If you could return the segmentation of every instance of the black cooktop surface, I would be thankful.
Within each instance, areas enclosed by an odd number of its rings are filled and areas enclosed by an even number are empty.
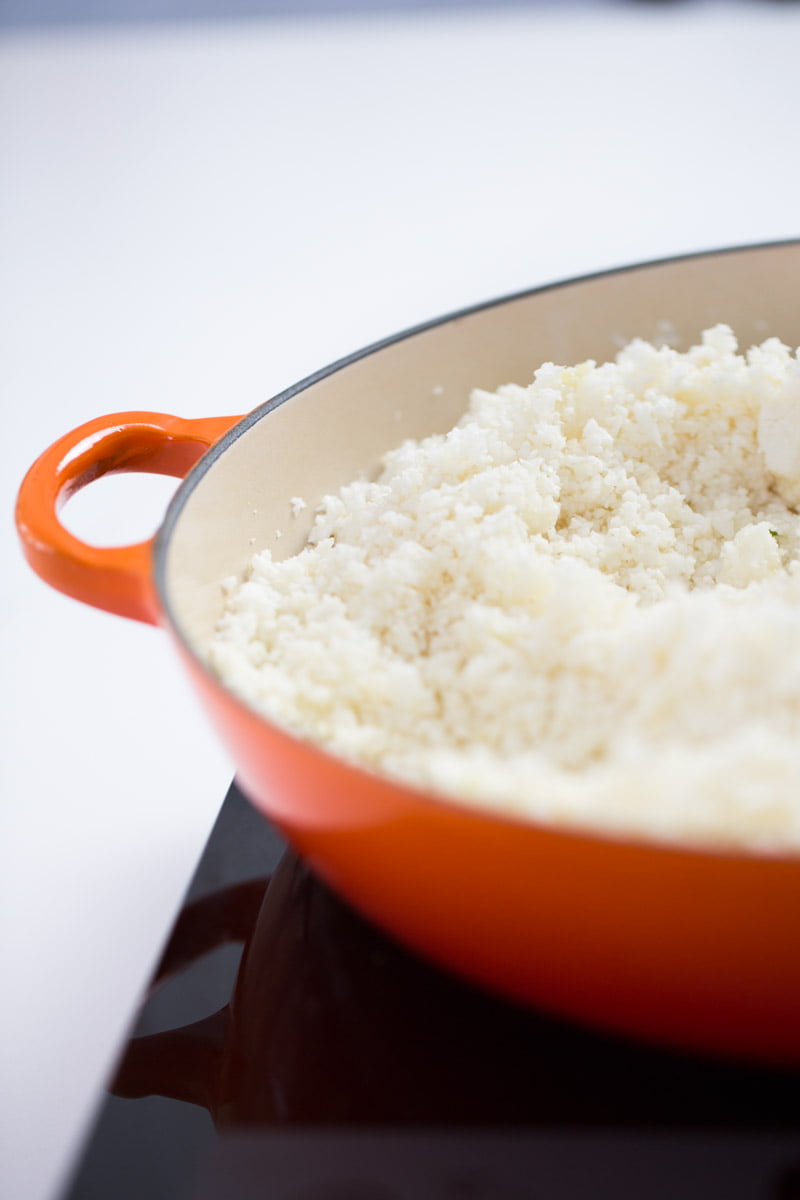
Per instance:
[[[223,806],[129,1043],[125,1047],[66,1200],[476,1200],[608,1200],[628,1197],[745,1200],[800,1200],[800,1073],[703,1060],[613,1039],[498,1000],[422,962],[377,932],[330,893],[232,786]]]

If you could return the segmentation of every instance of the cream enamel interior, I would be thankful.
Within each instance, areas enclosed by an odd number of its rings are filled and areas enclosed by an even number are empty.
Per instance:
[[[405,439],[447,430],[461,416],[473,387],[493,389],[507,382],[527,383],[541,362],[576,363],[590,357],[602,361],[614,356],[620,345],[638,335],[649,340],[663,336],[665,324],[675,332],[678,348],[686,348],[706,327],[722,321],[731,324],[743,347],[775,335],[796,347],[800,342],[800,242],[696,256],[597,276],[538,291],[459,316],[397,340],[318,379],[265,414],[238,437],[196,481],[176,519],[167,550],[166,585],[170,611],[190,645],[201,654],[222,607],[221,579],[242,573],[255,550],[268,545],[280,559],[298,551],[304,543],[319,499],[360,474],[373,474],[383,453]],[[297,518],[292,515],[291,498],[302,497],[308,506]]]

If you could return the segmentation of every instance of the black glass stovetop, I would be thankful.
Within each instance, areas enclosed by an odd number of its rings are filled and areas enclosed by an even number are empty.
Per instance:
[[[233,787],[229,791],[128,1044],[124,1047],[93,1132],[64,1200],[604,1200],[800,1200],[800,1073],[704,1060],[615,1040],[498,1000],[425,964],[378,933],[331,894]]]

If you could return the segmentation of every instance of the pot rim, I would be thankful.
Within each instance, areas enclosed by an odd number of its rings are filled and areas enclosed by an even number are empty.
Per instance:
[[[203,656],[186,635],[172,605],[167,584],[167,560],[171,537],[191,493],[220,457],[249,429],[285,402],[346,367],[391,346],[458,319],[530,297],[596,280],[693,260],[800,246],[800,236],[687,252],[594,271],[516,291],[457,309],[401,330],[331,362],[268,399],[236,422],[202,457],[181,482],[168,507],[153,542],[153,577],[164,621],[184,651],[206,678],[242,709],[301,748],[376,781],[407,793],[416,803],[454,810],[458,813],[521,828],[533,827],[554,836],[627,846],[634,850],[734,861],[764,860],[800,864],[800,851],[754,846],[718,846],[671,837],[648,836],[638,831],[613,830],[493,809],[483,804],[470,804],[455,794],[428,790],[411,782],[375,770],[330,751],[309,736],[303,736],[279,724],[240,696],[211,669]]]

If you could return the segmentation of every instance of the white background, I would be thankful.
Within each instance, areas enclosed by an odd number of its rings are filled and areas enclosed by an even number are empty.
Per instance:
[[[800,11],[777,3],[658,7],[632,6],[249,22],[7,34],[0,42],[1,304],[2,669],[1,1030],[0,1194],[18,1200],[52,1198],[99,1098],[101,1084],[233,773],[184,684],[165,633],[97,612],[50,591],[27,570],[16,545],[10,515],[21,475],[46,444],[73,426],[107,411],[143,408],[194,416],[244,412],[297,378],[360,345],[443,311],[559,277],[672,253],[799,235],[800,184],[797,132]],[[95,485],[70,505],[70,522],[106,542],[132,540],[154,529],[172,485],[133,476]]]

